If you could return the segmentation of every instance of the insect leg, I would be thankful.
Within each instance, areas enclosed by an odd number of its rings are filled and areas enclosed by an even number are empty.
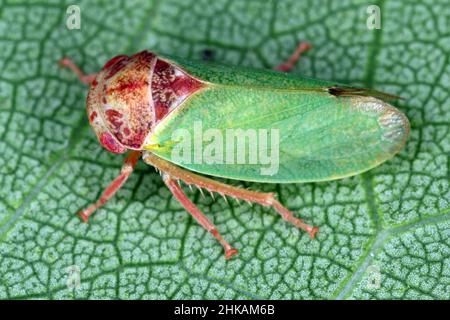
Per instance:
[[[276,200],[273,193],[266,193],[248,190],[232,186],[204,177],[183,169],[173,164],[154,155],[149,152],[145,152],[142,159],[147,163],[157,168],[161,171],[166,173],[173,178],[181,180],[188,184],[192,184],[208,190],[212,192],[216,192],[222,195],[227,195],[239,199],[260,204],[260,205],[273,207],[282,217],[285,220],[297,227],[309,233],[310,237],[314,238],[318,230],[318,227],[314,227],[307,224],[300,219],[296,218],[291,211],[284,207],[280,202]]]
[[[88,221],[89,216],[93,214],[93,212],[105,204],[122,186],[126,181],[131,174],[142,152],[134,151],[130,151],[124,161],[123,165],[121,169],[121,173],[112,181],[104,191],[100,197],[96,202],[85,209],[80,211],[78,214],[84,222]]]
[[[220,243],[224,247],[225,251],[225,258],[228,259],[237,253],[237,249],[233,248],[220,234],[215,226],[187,197],[178,183],[176,179],[173,179],[168,173],[163,173],[163,179],[165,183],[173,195],[183,206],[197,221],[200,225],[214,236]]]
[[[83,73],[77,65],[69,58],[64,58],[60,60],[59,61],[60,66],[68,68],[74,72],[78,77],[80,81],[86,84],[90,84],[95,78],[97,74],[91,74],[87,75]]]
[[[274,69],[279,71],[288,72],[293,69],[296,63],[300,58],[301,54],[307,51],[311,48],[310,44],[305,42],[301,42],[298,46],[294,52],[289,58],[289,59],[282,64],[274,68]]]

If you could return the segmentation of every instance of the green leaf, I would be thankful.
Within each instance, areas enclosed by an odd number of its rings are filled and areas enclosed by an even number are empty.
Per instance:
[[[67,4],[40,2],[0,2],[0,17],[0,250],[0,298],[241,298],[300,299],[323,298],[450,298],[450,191],[449,184],[450,124],[450,38],[448,1],[374,1],[382,10],[382,30],[367,30],[367,4],[363,1],[254,1],[143,0],[141,1],[81,2],[81,30],[66,29]],[[84,107],[87,89],[69,71],[58,68],[57,60],[68,55],[87,72],[95,72],[112,56],[147,48],[187,58],[200,58],[204,49],[214,50],[216,61],[270,69],[287,58],[299,41],[310,41],[315,47],[303,57],[293,72],[382,90],[405,97],[396,104],[411,120],[411,136],[405,149],[391,161],[365,174],[340,181],[314,184],[264,185],[241,183],[254,189],[277,192],[282,202],[307,221],[321,227],[317,241],[286,223],[272,211],[265,208],[202,198],[196,193],[190,195],[227,239],[241,251],[237,258],[225,262],[221,246],[173,200],[154,170],[142,164],[114,199],[98,212],[89,225],[82,223],[74,214],[95,199],[120,170],[122,156],[113,156],[101,148],[89,127]],[[68,286],[67,281],[80,270],[80,286]]]

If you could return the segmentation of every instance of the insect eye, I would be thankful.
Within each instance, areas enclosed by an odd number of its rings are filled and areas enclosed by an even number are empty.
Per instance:
[[[105,132],[100,135],[100,136],[99,140],[103,147],[109,151],[113,153],[120,154],[125,153],[127,150],[124,146],[117,141],[109,132]]]

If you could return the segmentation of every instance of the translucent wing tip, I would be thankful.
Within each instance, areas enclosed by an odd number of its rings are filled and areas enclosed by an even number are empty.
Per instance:
[[[387,141],[391,142],[393,145],[393,153],[399,152],[404,146],[409,135],[410,129],[410,124],[408,119],[404,114],[394,107],[390,106],[386,111],[379,119],[379,123],[385,130],[383,137]]]
[[[408,119],[405,114],[386,102],[371,96],[369,97],[358,97],[351,98],[352,102],[351,103],[352,106],[364,111],[376,114],[377,120],[382,131],[382,138],[388,153],[393,155],[399,152],[404,146],[410,133],[410,124]]]

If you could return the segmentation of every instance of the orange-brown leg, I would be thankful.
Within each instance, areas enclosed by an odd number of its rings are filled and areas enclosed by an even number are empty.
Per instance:
[[[142,152],[134,151],[130,151],[126,157],[120,173],[108,186],[104,191],[100,197],[96,202],[85,209],[80,211],[78,214],[84,222],[87,222],[89,218],[94,212],[96,210],[105,204],[122,186],[126,181],[131,174]]]
[[[282,64],[274,68],[276,70],[281,71],[288,72],[293,69],[296,63],[300,58],[302,53],[306,52],[307,51],[311,48],[310,44],[305,42],[301,42],[296,49],[294,53],[290,56],[288,60]]]
[[[90,84],[95,78],[97,74],[91,74],[87,75],[83,73],[77,65],[69,58],[62,58],[59,62],[60,66],[68,68],[74,72],[78,77],[80,81],[86,84]]]
[[[220,234],[214,224],[192,203],[185,194],[180,186],[177,181],[168,174],[163,173],[163,179],[165,183],[173,195],[193,217],[196,219],[198,223],[215,237],[224,248],[225,252],[225,258],[229,259],[237,253],[237,249],[233,248]]]
[[[289,222],[295,226],[307,232],[313,239],[318,231],[318,227],[314,227],[307,224],[300,219],[293,216],[293,213],[283,206],[280,202],[276,200],[273,193],[265,193],[243,189],[232,186],[204,177],[183,169],[148,152],[145,152],[142,159],[147,163],[155,167],[167,175],[172,179],[183,181],[189,185],[194,185],[212,192],[216,192],[222,195],[226,195],[247,201],[257,203],[264,206],[271,206],[281,215],[283,219]]]

